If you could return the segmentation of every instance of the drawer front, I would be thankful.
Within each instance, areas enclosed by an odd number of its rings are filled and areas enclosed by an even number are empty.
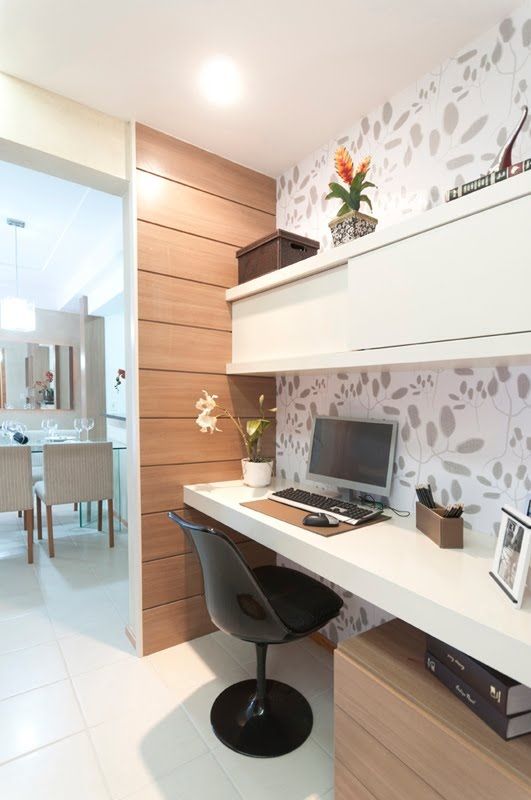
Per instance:
[[[441,800],[441,796],[414,772],[361,727],[340,708],[335,706],[335,755],[378,800]]]
[[[375,678],[352,661],[336,651],[335,660],[335,703],[364,729],[447,800],[499,800],[505,798],[512,800],[530,800],[531,787],[527,787],[518,779],[504,771],[486,755],[444,727],[434,718]]]
[[[335,762],[335,777],[334,800],[378,800],[359,781],[336,757]]]
[[[529,220],[531,216],[531,196],[527,196],[457,221],[435,228],[350,260],[349,269],[350,349],[375,348],[530,331],[529,293],[518,289],[529,284]]]

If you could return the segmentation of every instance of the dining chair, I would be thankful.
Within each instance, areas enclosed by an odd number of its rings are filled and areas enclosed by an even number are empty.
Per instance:
[[[339,613],[343,605],[341,597],[330,588],[314,578],[291,568],[269,565],[251,569],[236,546],[226,534],[213,528],[192,523],[171,511],[169,516],[191,540],[200,562],[204,581],[206,606],[214,624],[229,635],[255,644],[257,665],[256,679],[241,681],[223,690],[211,708],[210,720],[215,735],[226,746],[244,755],[265,758],[285,755],[303,744],[311,733],[313,722],[312,710],[306,698],[294,688],[282,682],[266,678],[266,656],[269,645],[288,643],[307,636],[317,631]]]
[[[24,518],[24,527],[27,532],[28,563],[33,563],[33,494],[31,452],[31,447],[26,445],[0,446],[0,512],[23,512]]]
[[[107,500],[109,536],[109,547],[114,547],[113,496],[113,459],[112,442],[85,442],[83,443],[53,444],[43,445],[43,480],[36,483],[34,488],[37,499],[37,518],[38,538],[42,540],[42,502],[46,507],[46,514],[49,556],[53,558],[55,554],[52,510],[54,505],[98,501],[98,530],[102,531],[103,501]]]

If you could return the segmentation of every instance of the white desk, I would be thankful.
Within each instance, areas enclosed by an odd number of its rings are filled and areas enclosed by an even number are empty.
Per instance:
[[[413,516],[405,520],[396,518],[350,532],[327,538],[274,519],[243,507],[241,503],[265,497],[269,489],[250,489],[240,481],[184,486],[185,503],[254,540],[415,626],[438,637],[531,687],[531,598],[528,593],[521,610],[516,610],[489,576],[495,541],[489,536],[465,531],[465,548],[461,550],[441,550],[415,528]],[[287,485],[277,480],[276,487]]]

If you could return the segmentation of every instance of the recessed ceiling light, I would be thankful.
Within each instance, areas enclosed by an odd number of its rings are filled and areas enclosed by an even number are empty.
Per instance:
[[[227,106],[236,102],[242,94],[242,83],[240,73],[233,60],[225,56],[218,56],[208,60],[201,69],[199,77],[199,84],[203,94],[209,101],[216,105]]]

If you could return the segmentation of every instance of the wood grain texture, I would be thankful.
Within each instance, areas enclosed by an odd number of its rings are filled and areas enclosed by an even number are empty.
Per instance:
[[[168,518],[168,513],[164,511],[142,515],[142,560],[146,562],[151,560],[160,559],[183,554],[192,550],[190,541],[181,530],[179,526]],[[210,526],[223,531],[236,543],[246,541],[246,537],[221,524],[217,521],[191,508],[174,509],[183,517],[193,522]]]
[[[219,156],[145,126],[136,124],[136,149],[137,167],[147,171],[228,199],[272,214],[276,214],[275,187],[275,179],[232,162]]]
[[[142,513],[148,513],[172,510],[183,507],[183,484],[206,483],[212,481],[241,479],[242,475],[241,462],[236,460],[207,463],[148,466],[141,468],[141,499]]]
[[[373,794],[369,792],[340,760],[335,757],[334,764],[334,772],[335,776],[334,785],[334,800],[377,800]]]
[[[265,397],[264,405],[267,410],[276,406],[276,388],[274,378],[260,378],[244,376],[208,375],[168,371],[140,370],[140,416],[144,418],[196,418],[195,402],[202,394],[202,390],[206,389],[209,393],[218,395],[219,401],[230,413],[246,417],[251,417],[257,414],[259,396],[263,393]],[[269,411],[268,416],[274,416]]]
[[[200,433],[195,422],[195,403],[204,388],[219,396],[230,411],[241,418],[255,416],[258,396],[264,392],[268,408],[276,404],[274,379],[227,379],[226,370],[232,351],[230,310],[225,300],[225,287],[235,284],[237,276],[235,250],[275,230],[275,181],[143,126],[137,126],[138,297],[141,425],[141,477],[144,640],[146,653],[199,636],[213,629],[204,606],[200,569],[181,529],[167,519],[167,510],[183,508],[183,484],[241,478],[242,443],[228,420],[219,425],[224,431],[214,436]],[[270,431],[269,446],[274,453],[274,431]],[[233,541],[245,538],[227,530]]]
[[[179,600],[203,593],[203,582],[200,564],[195,552],[189,552],[184,554],[145,563],[143,569],[143,608],[145,609]],[[253,541],[249,541],[238,545],[243,556],[252,568],[268,564],[274,564],[275,554],[270,550]]]
[[[137,204],[139,219],[239,247],[249,244],[275,230],[275,216],[190,187],[141,170],[137,170],[138,199]]]
[[[201,433],[194,419],[140,419],[141,466],[220,461],[246,457],[246,452],[241,436],[231,421],[227,419],[218,421],[220,430],[213,434]],[[263,437],[263,455],[273,457],[275,452],[275,424],[272,423]],[[244,426],[246,421],[240,420]]]
[[[209,617],[203,594],[143,611],[143,637],[144,655],[211,633],[216,629]]]
[[[231,331],[231,317],[229,304],[225,301],[225,290],[224,288],[138,270],[139,318],[144,320],[228,331]]]
[[[139,368],[182,371],[187,372],[225,374],[227,364],[231,358],[231,332],[186,327],[182,326],[139,321]]]
[[[454,696],[427,673],[433,691],[429,697],[423,692],[418,665],[423,661],[416,655],[410,655],[402,662],[399,653],[388,646],[384,657],[401,664],[404,671],[412,670],[408,686],[420,695],[399,692],[394,684],[398,667],[392,667],[391,682],[346,655],[340,646],[335,655],[335,703],[359,725],[438,793],[447,800],[496,800],[500,797],[509,797],[513,800],[522,800],[530,798],[531,784],[527,776],[531,763],[522,758],[531,745],[521,744],[526,738],[505,743],[467,709]],[[471,718],[465,724],[465,730],[475,726],[477,736],[472,739],[456,727],[463,715]],[[453,720],[451,727],[445,723],[436,709],[446,707]],[[483,745],[487,740],[490,744],[488,751]]]
[[[468,709],[424,668],[424,655],[426,642],[424,633],[400,620],[396,619],[359,637],[353,637],[341,643],[339,647],[340,653],[389,686],[393,691],[428,710],[431,716],[443,727],[447,728],[498,763],[500,767],[521,773],[531,790],[531,735],[505,742]]]
[[[349,770],[374,796],[378,800],[441,800],[441,795],[435,791],[413,771],[406,766],[377,740],[365,731],[350,717],[337,706],[334,713],[335,741],[335,757],[346,766]]]
[[[142,270],[224,287],[233,287],[238,281],[236,247],[142,221],[138,221],[138,267]]]

